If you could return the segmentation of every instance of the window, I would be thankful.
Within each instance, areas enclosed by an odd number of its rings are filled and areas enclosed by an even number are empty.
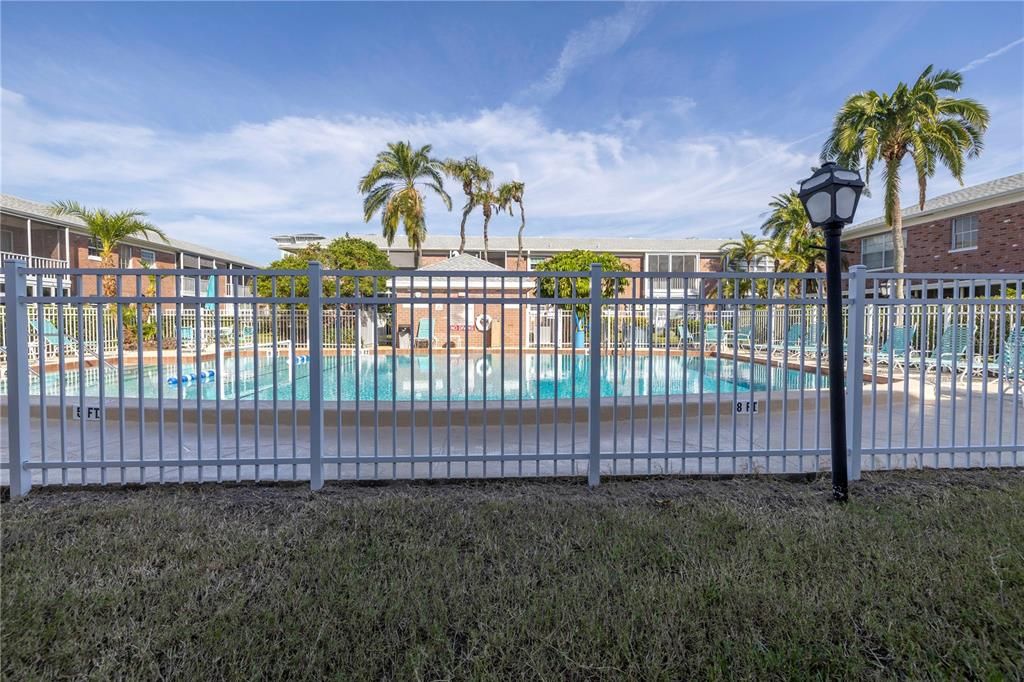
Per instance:
[[[736,272],[772,272],[774,269],[774,261],[764,254],[755,258],[749,263],[743,260],[731,260],[726,258],[724,270]]]
[[[860,262],[869,270],[876,270],[893,269],[895,260],[892,236],[890,232],[866,237],[861,240],[862,257]],[[904,249],[906,246],[906,230],[903,234]]]
[[[415,269],[415,253],[411,251],[390,251],[388,255],[391,262],[396,269]]]
[[[687,272],[698,272],[697,256],[692,254],[648,254],[647,259],[647,265],[646,270],[650,272],[670,272],[674,273]],[[652,287],[654,295],[666,295],[670,287],[673,294],[692,290],[698,286],[699,279],[693,278],[672,277],[671,281],[667,278],[652,278]]]
[[[536,266],[550,259],[550,256],[545,255],[535,256],[527,256],[527,270],[532,271],[536,269]]]
[[[146,249],[140,249],[139,253],[140,265],[143,267],[156,268],[156,254],[154,251]]]
[[[95,238],[89,238],[87,249],[87,254],[90,259],[98,260],[101,258],[102,246],[101,242]]]
[[[0,230],[0,251],[9,252],[13,252],[13,231],[9,230]]]
[[[976,215],[964,216],[954,218],[952,222],[952,250],[964,250],[977,248],[978,244],[978,219]]]

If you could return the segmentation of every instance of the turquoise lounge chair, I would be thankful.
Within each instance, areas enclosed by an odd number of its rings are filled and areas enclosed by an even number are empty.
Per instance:
[[[63,346],[65,354],[77,354],[79,351],[79,340],[67,334],[61,334],[56,326],[50,320],[43,318],[41,325],[35,320],[30,320],[29,324],[35,329],[37,333],[43,336],[46,346],[56,352]]]
[[[719,349],[723,340],[722,332],[718,324],[711,323],[705,326],[703,342],[704,350],[706,350],[710,346],[714,346]]]
[[[743,346],[746,345],[748,349],[753,347],[753,336],[752,327],[748,326],[745,326],[736,331],[734,337],[731,332],[726,332],[727,336],[727,342],[734,347],[738,349]]]
[[[179,329],[178,338],[179,343],[182,350],[195,350],[196,346],[195,328],[191,327],[183,327]]]
[[[677,337],[678,337],[677,346],[681,348],[684,347],[698,347],[700,342],[690,333],[687,325],[685,322],[681,322],[676,325]]]
[[[992,375],[1005,379],[1007,390],[1013,390],[1014,384],[1019,383],[1024,385],[1024,326],[1015,326],[1008,334],[995,358],[985,360],[980,367],[975,368],[975,374],[986,376]]]
[[[414,341],[414,345],[417,346],[421,343],[425,343],[429,349],[433,343],[433,328],[432,321],[424,318],[419,320],[417,326],[417,332]]]
[[[816,323],[805,326],[800,323],[794,323],[789,328],[784,342],[776,345],[772,350],[772,356],[788,354],[790,356],[805,354],[809,355],[822,353],[822,337],[823,329]],[[760,348],[766,349],[768,347],[760,344]]]
[[[964,376],[967,372],[967,358],[968,348],[974,333],[973,327],[968,325],[951,325],[944,329],[937,345],[930,354],[921,359],[921,364],[925,372],[947,370],[951,372],[955,369]],[[912,351],[908,358],[910,362],[914,362],[915,357],[920,359],[920,354]]]
[[[881,365],[889,363],[891,355],[893,368],[904,367],[909,364],[909,357],[912,351],[912,345],[913,339],[916,334],[916,328],[900,327],[893,327],[885,341],[875,351],[867,351],[864,356],[865,362]]]

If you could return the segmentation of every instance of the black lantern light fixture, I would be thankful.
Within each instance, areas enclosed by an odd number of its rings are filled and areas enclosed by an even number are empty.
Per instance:
[[[825,236],[830,410],[833,498],[842,502],[848,498],[847,433],[845,397],[845,369],[843,335],[841,278],[841,234],[843,226],[852,223],[864,184],[858,172],[842,168],[830,161],[824,164],[809,178],[800,183],[799,198],[803,204],[812,226],[822,228]]]

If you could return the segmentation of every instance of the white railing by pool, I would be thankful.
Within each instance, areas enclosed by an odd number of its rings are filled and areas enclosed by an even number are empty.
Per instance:
[[[595,484],[607,474],[822,472],[830,464],[824,278],[811,273],[699,273],[703,287],[644,298],[650,278],[691,281],[695,273],[634,273],[438,272],[410,278],[407,272],[296,270],[204,270],[222,292],[224,277],[240,278],[230,295],[79,295],[84,278],[113,277],[117,292],[142,290],[124,284],[154,276],[153,292],[179,291],[195,270],[48,269],[7,263],[0,370],[5,436],[0,474],[18,496],[34,485],[225,480],[306,480],[316,489],[327,479],[354,479],[573,475]],[[843,277],[849,468],[854,479],[862,468],[1020,466],[1024,461],[1024,276],[976,274],[876,275],[857,267]],[[59,283],[56,296],[27,293],[29,279],[44,276]],[[906,283],[904,298],[892,297],[898,278]]]

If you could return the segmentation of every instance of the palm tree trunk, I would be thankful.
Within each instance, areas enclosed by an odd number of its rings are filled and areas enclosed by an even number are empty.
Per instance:
[[[115,276],[111,275],[105,275],[102,279],[103,296],[108,297],[115,297],[117,294],[117,285]],[[114,262],[115,252],[113,250],[102,253],[101,262],[103,268],[113,268],[117,267]]]
[[[465,252],[466,240],[466,223],[471,209],[463,210],[460,228],[460,242],[459,253],[461,254]]]
[[[488,229],[489,223],[491,216],[489,212],[485,212],[484,216],[483,231],[483,241],[484,245],[483,252],[483,259],[488,261]]]
[[[903,237],[903,231],[901,211],[898,205],[893,208],[892,234],[894,257],[893,270],[898,275],[902,275],[905,270],[905,251]],[[903,298],[904,292],[904,280],[897,278],[895,284],[896,298]],[[897,205],[899,200],[898,195],[895,199]]]
[[[521,223],[518,234],[518,258],[520,263],[520,267],[522,266],[523,256],[523,234],[525,226],[525,212],[522,201],[518,202],[521,215]]]

